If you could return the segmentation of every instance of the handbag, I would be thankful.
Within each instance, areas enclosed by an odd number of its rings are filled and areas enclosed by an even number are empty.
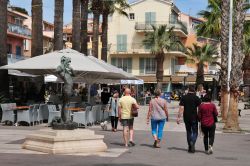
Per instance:
[[[134,117],[138,117],[138,110],[135,104],[132,104],[131,109],[131,116]]]

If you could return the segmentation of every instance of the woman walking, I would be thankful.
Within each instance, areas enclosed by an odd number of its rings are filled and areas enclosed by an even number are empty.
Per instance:
[[[111,121],[112,131],[115,132],[117,131],[118,119],[119,115],[118,114],[118,107],[119,99],[119,95],[118,91],[114,91],[114,93],[113,97],[110,97],[110,102],[109,100],[110,106],[110,117]]]
[[[162,138],[164,125],[165,125],[166,120],[168,117],[167,103],[165,99],[160,98],[161,94],[161,90],[159,89],[158,88],[155,92],[155,98],[150,101],[148,114],[147,119],[147,124],[149,124],[150,117],[151,119],[151,123],[152,135],[154,139],[154,144],[152,145],[156,148],[160,148],[160,142]]]
[[[215,104],[211,103],[211,99],[209,95],[208,94],[203,97],[203,103],[199,106],[198,117],[198,118],[201,123],[201,128],[204,135],[204,142],[205,152],[208,154],[212,154],[213,152],[213,145],[215,136],[215,132],[217,119],[218,113]]]

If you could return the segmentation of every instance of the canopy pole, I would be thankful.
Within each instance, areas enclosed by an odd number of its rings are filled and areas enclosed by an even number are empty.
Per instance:
[[[88,84],[88,103],[90,104],[91,97],[90,96],[91,88],[91,84]]]

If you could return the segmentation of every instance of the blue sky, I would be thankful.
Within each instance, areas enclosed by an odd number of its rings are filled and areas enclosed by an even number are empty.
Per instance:
[[[196,16],[199,11],[205,9],[207,5],[207,0],[174,0],[174,2],[180,10],[184,13],[189,14],[193,16]],[[53,23],[54,17],[54,0],[43,0],[43,14],[44,20],[48,21],[52,23]],[[72,0],[64,0],[65,4],[64,13],[64,24],[71,22],[72,14]],[[10,4],[12,5],[21,7],[26,8],[26,9],[30,14],[31,12],[31,0],[10,0]],[[129,0],[129,2],[133,1],[135,0]]]

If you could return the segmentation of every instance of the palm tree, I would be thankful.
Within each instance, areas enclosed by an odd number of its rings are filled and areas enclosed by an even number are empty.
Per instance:
[[[8,60],[7,59],[7,23],[7,8],[8,0],[0,0],[0,37],[0,66],[6,65]],[[0,70],[0,80],[3,80],[1,81],[0,82],[0,93],[3,94],[8,94],[9,92],[8,74],[8,70]]]
[[[173,27],[168,30],[167,27],[167,25],[161,25],[158,27],[157,27],[153,25],[152,24],[153,32],[146,32],[145,34],[145,38],[143,41],[143,45],[147,47],[151,48],[151,52],[155,57],[157,65],[156,77],[157,81],[157,88],[161,88],[162,87],[163,77],[164,72],[163,65],[165,57],[165,52],[170,50],[178,45],[182,47],[182,43],[180,41],[176,40],[174,40],[175,36],[173,32]]]
[[[230,97],[229,108],[228,112],[227,119],[224,129],[233,131],[237,131],[240,130],[238,119],[238,104],[239,96],[238,89],[241,83],[242,77],[242,69],[243,61],[245,54],[244,56],[242,45],[243,47],[243,34],[245,17],[245,13],[244,6],[245,0],[239,0],[235,1],[234,17],[233,40],[232,64],[232,69],[230,75],[231,75],[230,82]]]
[[[198,36],[203,36],[211,38],[219,39],[220,38],[221,28],[221,16],[222,12],[221,7],[221,0],[208,0],[208,3],[207,10],[203,10],[198,13],[198,15],[205,19],[206,21],[196,26]],[[226,7],[225,9],[227,9]]]
[[[88,11],[89,0],[81,0],[81,35],[80,33],[81,37],[81,53],[85,54],[86,56],[88,53],[88,25],[88,15],[89,9]]]
[[[75,50],[80,52],[80,25],[81,21],[80,6],[81,5],[80,0],[73,0],[73,11],[72,15],[73,19],[72,28],[72,48]]]
[[[105,1],[103,2],[102,15],[103,19],[102,24],[102,44],[101,59],[105,61],[107,61],[107,55],[108,37],[108,16],[113,15],[115,11],[116,12],[117,12],[121,15],[128,17],[128,14],[124,11],[129,8],[131,8],[130,7],[126,0],[114,0],[112,1]]]
[[[193,47],[188,47],[187,54],[188,55],[191,57],[186,60],[189,62],[196,63],[197,65],[197,72],[196,81],[196,85],[204,84],[204,67],[206,64],[207,63],[211,63],[209,64],[216,62],[218,58],[217,56],[218,52],[217,53],[217,48],[209,44],[206,44],[202,46],[196,45],[198,44],[193,44]]]
[[[104,1],[100,0],[92,0],[91,6],[91,10],[93,13],[93,34],[92,49],[93,57],[94,55],[97,59],[98,58],[99,44],[99,25],[100,15],[102,11],[102,5],[103,7],[102,2]]]
[[[227,116],[228,104],[228,97],[229,97],[227,77],[228,73],[227,74],[228,47],[229,25],[229,13],[230,3],[229,1],[215,0],[208,0],[208,5],[207,10],[202,10],[204,11],[199,12],[199,15],[205,19],[206,21],[197,26],[197,35],[202,36],[213,38],[220,39],[221,43],[221,65],[220,63],[221,71],[221,76],[220,74],[221,82],[221,105],[222,121],[226,121]],[[244,36],[247,35],[249,36],[249,28],[245,28],[244,31]],[[246,11],[250,8],[250,5],[245,5],[243,9]],[[244,27],[250,27],[245,24]],[[249,0],[244,0],[245,2]]]
[[[245,37],[244,42],[245,40],[244,45],[244,52],[245,56],[243,64],[243,68],[242,68],[244,73],[243,76],[243,81],[245,85],[250,85],[250,64],[249,66],[250,62],[250,37]],[[249,96],[249,91],[248,94]]]
[[[43,53],[43,11],[42,6],[43,8],[43,4],[42,0],[32,0],[32,39],[31,52],[31,56],[33,57],[44,54]]]
[[[221,19],[220,17],[221,23],[221,46],[221,80],[221,103],[220,110],[221,108],[222,121],[225,122],[226,122],[228,109],[228,100],[229,96],[228,85],[228,79],[227,81],[228,75],[227,65],[228,63],[228,47],[229,39],[228,41],[229,31],[229,15],[230,5],[230,1],[222,1],[221,4]]]
[[[59,50],[63,49],[63,19],[64,1],[62,0],[55,0],[55,7],[54,24],[54,50]]]

